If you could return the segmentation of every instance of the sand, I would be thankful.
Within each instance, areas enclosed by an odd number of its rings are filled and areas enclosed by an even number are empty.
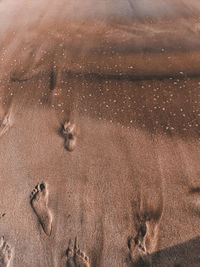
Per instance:
[[[169,16],[141,15],[141,7],[137,6],[139,15],[131,16],[122,2],[117,3],[124,10],[113,9],[114,5],[111,0],[104,7],[99,3],[90,7],[90,0],[77,11],[79,15],[75,15],[78,2],[62,1],[58,4],[47,1],[40,3],[31,1],[25,6],[22,0],[17,6],[10,0],[9,5],[2,1],[0,8],[4,15],[0,20],[2,24],[0,31],[1,38],[0,91],[0,182],[0,267],[59,267],[63,266],[76,267],[186,266],[200,266],[199,252],[200,194],[200,161],[200,89],[199,16],[192,9]],[[11,14],[8,22],[3,21],[10,9]],[[169,7],[174,6],[169,0]],[[109,10],[116,14],[111,16]],[[95,15],[91,17],[92,9]]]

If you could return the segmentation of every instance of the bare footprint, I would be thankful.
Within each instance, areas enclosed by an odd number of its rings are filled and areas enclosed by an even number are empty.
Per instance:
[[[128,245],[130,252],[131,260],[134,265],[135,266],[139,266],[148,267],[152,266],[151,261],[151,257],[147,250],[145,245],[143,241],[139,238],[137,236],[134,238],[129,236]]]
[[[3,267],[8,267],[10,264],[11,259],[12,255],[12,252],[10,247],[6,242],[4,239],[4,237],[1,237],[0,240],[0,266]]]
[[[71,152],[72,151],[75,149],[77,142],[77,129],[76,125],[72,122],[69,121],[69,120],[64,123],[62,133],[65,139],[65,148],[69,151]]]
[[[8,130],[11,126],[10,118],[10,114],[9,113],[5,115],[3,119],[0,123],[0,137],[4,135]]]
[[[48,192],[47,185],[43,183],[39,184],[38,184],[32,192],[30,197],[31,199],[31,205],[38,218],[39,221],[45,233],[49,236],[50,236],[52,228],[52,216],[51,212],[48,207]]]
[[[71,239],[70,239],[67,251],[66,250],[67,260],[67,266],[70,267],[75,267],[74,258],[74,245]]]
[[[75,242],[75,253],[74,257],[75,263],[76,265],[74,266],[79,267],[90,267],[89,259],[85,254],[84,252],[80,250],[79,245],[76,237]]]
[[[162,212],[163,211],[159,208],[155,210],[153,208],[149,207],[148,206],[148,210],[137,215],[137,235],[133,238],[134,237],[129,238],[128,242],[128,246],[130,250],[131,259],[134,264],[134,266],[152,266],[151,255],[154,251],[155,253],[157,243],[158,235],[159,222],[161,218]]]
[[[90,264],[89,259],[85,254],[84,252],[79,249],[79,247],[78,242],[76,237],[75,242],[73,247],[73,243],[70,239],[69,244],[69,246],[67,250],[67,266],[70,267],[90,267]]]
[[[129,237],[128,242],[128,246],[130,250],[131,259],[134,264],[134,266],[151,266],[151,259],[150,255],[146,246],[146,240],[147,230],[146,219],[148,219],[144,217],[141,219],[140,217],[139,222],[140,223],[139,225],[137,235],[136,234],[135,238],[131,237]]]

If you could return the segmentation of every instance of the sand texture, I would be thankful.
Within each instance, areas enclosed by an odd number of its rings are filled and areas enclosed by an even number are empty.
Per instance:
[[[96,0],[25,1],[1,0],[0,6],[0,182],[0,267],[132,267],[136,266],[169,267],[200,267],[200,79],[200,2],[192,0],[190,4],[184,0],[180,1]]]

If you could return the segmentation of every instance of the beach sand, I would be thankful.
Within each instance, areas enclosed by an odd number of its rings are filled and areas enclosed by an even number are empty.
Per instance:
[[[94,5],[94,16],[90,17],[87,13],[83,16],[72,18],[76,11],[71,2],[63,1],[56,5],[44,0],[43,4],[29,2],[26,7],[22,0],[17,8],[11,0],[7,8],[3,0],[0,7],[1,12],[12,10],[12,19],[8,25],[0,28],[1,39],[0,92],[0,167],[1,171],[0,180],[0,266],[29,267],[59,267],[64,266],[75,267],[178,266],[200,266],[199,252],[200,194],[200,141],[200,63],[199,18],[183,12],[176,17],[129,17],[117,15],[103,16],[106,4],[98,18]],[[110,10],[114,5],[111,1],[107,1]],[[89,0],[84,10],[89,10]],[[67,12],[58,13],[65,8]],[[35,16],[31,15],[36,10]]]

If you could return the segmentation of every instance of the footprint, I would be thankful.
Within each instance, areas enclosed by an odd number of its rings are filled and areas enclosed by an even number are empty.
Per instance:
[[[44,183],[40,183],[42,184],[38,184],[32,192],[30,197],[31,199],[31,205],[38,218],[39,221],[45,233],[49,236],[50,236],[52,228],[52,216],[51,212],[48,207],[48,192],[47,185]]]
[[[136,216],[136,227],[137,233],[135,237],[130,237],[128,241],[128,245],[130,252],[131,259],[134,264],[134,266],[152,266],[152,263],[151,254],[155,252],[157,244],[159,228],[159,224],[162,216],[163,206],[162,208],[162,203],[155,207],[151,206],[144,200],[140,211]]]
[[[162,190],[158,192],[158,193],[156,198],[152,198],[151,195],[145,194],[142,193],[139,202],[139,206],[133,205],[134,209],[133,210],[134,220],[136,232],[136,236],[129,238],[128,247],[129,245],[131,259],[135,266],[152,266],[152,255],[157,249],[158,235],[159,231],[159,227],[163,212],[164,203]],[[135,264],[142,262],[142,264]]]
[[[0,127],[0,137],[6,133],[11,126],[10,119],[10,114],[8,114],[10,113],[6,114],[2,121],[1,120]]]
[[[74,258],[74,246],[72,240],[70,239],[67,251],[66,250],[67,260],[67,266],[70,267],[75,267]]]
[[[77,129],[76,125],[72,122],[71,122],[68,120],[64,123],[62,133],[65,139],[65,148],[69,151],[71,152],[72,151],[75,149],[77,141]]]
[[[140,219],[142,218],[139,219],[140,226],[139,224],[137,235],[136,234],[135,238],[131,237],[129,237],[128,242],[128,246],[130,250],[131,259],[134,264],[134,266],[143,266],[148,267],[146,266],[151,266],[151,257],[146,246],[146,237],[148,229],[146,223],[147,218],[143,217],[145,218]]]
[[[151,257],[146,248],[145,244],[137,235],[135,238],[131,237],[129,237],[128,241],[128,245],[130,252],[131,260],[134,265],[135,266],[139,266],[148,267],[152,266],[151,261]]]
[[[6,242],[4,239],[4,237],[1,237],[0,240],[0,266],[3,267],[8,267],[10,264],[11,259],[12,255],[12,252],[10,247]]]
[[[75,266],[78,267],[90,267],[89,259],[85,254],[84,252],[80,250],[77,239],[76,237],[75,241],[74,252],[75,252],[74,256]]]
[[[70,239],[69,244],[67,251],[67,266],[70,267],[90,267],[90,264],[89,259],[85,254],[84,252],[79,249],[79,247],[78,242],[76,237],[75,242],[73,246],[73,243]]]

